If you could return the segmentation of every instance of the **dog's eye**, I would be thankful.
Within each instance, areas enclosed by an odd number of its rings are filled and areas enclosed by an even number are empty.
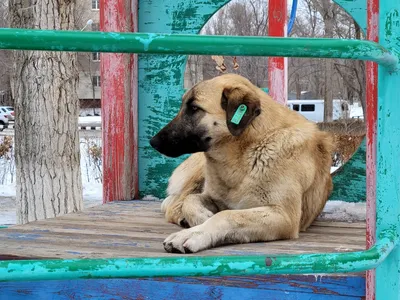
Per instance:
[[[193,104],[190,104],[189,107],[190,111],[195,112],[201,109],[197,106]]]

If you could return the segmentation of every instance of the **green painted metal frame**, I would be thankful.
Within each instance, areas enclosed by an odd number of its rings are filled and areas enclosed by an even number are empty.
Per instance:
[[[378,267],[391,252],[398,242],[397,232],[389,230],[382,233],[376,245],[368,250],[356,252],[308,254],[298,255],[286,255],[266,256],[262,255],[246,256],[234,256],[202,257],[196,256],[153,258],[108,259],[45,260],[37,261],[0,261],[0,281],[58,280],[98,278],[134,278],[159,277],[208,276],[225,276],[279,274],[341,273],[366,271]]]
[[[0,49],[17,50],[64,51],[95,52],[126,53],[169,54],[223,55],[246,56],[274,56],[299,57],[356,59],[376,62],[391,71],[395,71],[399,66],[399,53],[393,55],[388,50],[376,43],[364,40],[309,38],[286,38],[221,36],[170,34],[135,33],[95,32],[17,29],[0,29]]]
[[[222,275],[288,274],[356,272],[379,267],[399,243],[398,220],[378,218],[379,235],[376,244],[368,250],[358,252],[293,255],[261,256],[185,257],[179,256],[172,258],[155,258],[57,260],[0,261],[0,280],[36,280],[126,277],[189,276]],[[377,43],[355,40],[321,39],[302,39],[255,37],[210,36],[163,34],[85,32],[38,30],[0,29],[0,49],[18,50],[114,52],[129,53],[186,54],[214,54],[229,55],[309,57],[357,59],[374,61],[381,65],[386,76],[399,70],[399,53],[393,50],[394,54]],[[382,198],[378,209],[379,215],[390,206]],[[381,196],[387,196],[384,189]],[[390,194],[397,200],[396,195]]]

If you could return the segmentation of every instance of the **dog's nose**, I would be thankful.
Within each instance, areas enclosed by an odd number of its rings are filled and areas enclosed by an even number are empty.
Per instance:
[[[150,145],[155,149],[157,150],[160,144],[160,139],[156,136],[154,136],[150,141]]]

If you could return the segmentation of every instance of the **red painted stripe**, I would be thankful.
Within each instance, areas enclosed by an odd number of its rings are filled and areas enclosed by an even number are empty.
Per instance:
[[[132,167],[131,171],[132,173],[132,184],[134,191],[133,198],[138,200],[139,194],[139,178],[138,151],[138,79],[138,64],[139,62],[137,53],[133,55],[131,70],[132,70],[131,77],[131,84],[132,92],[131,96],[132,98],[131,115],[130,113],[131,118],[129,124],[131,124],[131,127],[128,133],[133,133],[129,137],[132,141],[132,150],[131,155]],[[132,0],[132,5],[131,18],[133,22],[133,32],[138,32],[138,9],[139,7],[138,0]]]
[[[274,100],[285,105],[287,102],[287,58],[279,57],[270,57],[268,60],[268,73],[269,93]],[[268,27],[269,29],[268,36],[285,37],[287,33],[287,0],[270,0],[268,10]]]
[[[366,112],[367,126],[367,164],[366,168],[367,194],[367,211],[366,220],[367,224],[366,241],[368,250],[376,241],[376,162],[377,128],[377,111],[378,79],[378,68],[377,63],[367,62],[366,66],[367,78],[367,85],[366,89],[367,99],[366,98],[367,106]],[[379,4],[379,0],[368,0],[367,8],[368,14],[368,18],[367,39],[373,41],[378,42]],[[373,270],[367,272],[366,283],[367,288],[366,295],[366,299],[371,300],[375,300],[375,271]]]
[[[102,115],[103,141],[103,203],[118,200],[130,200],[137,196],[138,187],[137,164],[137,59],[134,55],[116,53],[117,54],[101,54]],[[100,0],[100,26],[102,31],[111,31],[116,32],[133,31],[137,29],[137,2],[129,0]],[[132,6],[136,5],[136,9],[132,9]]]

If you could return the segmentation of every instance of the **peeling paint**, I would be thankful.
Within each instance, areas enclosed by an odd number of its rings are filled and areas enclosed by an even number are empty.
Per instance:
[[[123,259],[119,258],[97,259],[42,260],[32,261],[0,261],[0,281],[56,280],[61,279],[65,280],[91,278],[126,278],[204,276],[229,276],[275,274],[295,274],[328,273],[358,272],[377,267],[382,263],[398,243],[398,235],[392,230],[387,230],[382,232],[375,246],[366,251],[339,253],[327,253],[292,255],[282,255],[266,256],[262,255],[246,256],[222,256],[198,257],[194,256],[155,258],[133,258]]]
[[[164,198],[167,183],[172,171],[186,156],[176,159],[163,157],[148,145],[150,138],[172,119],[179,109],[184,91],[183,86],[183,75],[187,57],[180,55],[139,55],[139,62],[139,180],[140,196],[150,194]],[[162,32],[166,34],[174,33],[185,34],[195,34],[199,32],[210,16],[230,0],[225,0],[201,1],[203,0],[183,1],[168,0],[163,2],[161,10],[160,3],[153,1],[142,1],[139,13],[139,32]],[[166,50],[165,46],[160,50]]]
[[[338,170],[336,174],[333,178],[334,189],[329,199],[335,200],[339,200],[350,202],[366,202],[366,144],[365,139],[359,147],[350,160],[342,167]]]
[[[400,225],[399,221],[400,213],[400,196],[399,192],[400,178],[400,172],[398,166],[398,161],[400,145],[400,108],[397,101],[398,97],[392,95],[398,95],[400,90],[400,72],[389,72],[379,66],[377,74],[378,78],[377,92],[378,94],[377,130],[376,181],[376,234],[378,235],[384,230],[388,228],[394,228],[400,234]],[[376,11],[379,12],[378,35],[380,44],[398,55],[400,52],[400,1],[381,0],[376,2],[377,6]],[[399,300],[400,296],[399,292],[400,288],[400,249],[398,246],[393,253],[376,269],[376,274],[375,287],[377,299],[390,299]],[[389,113],[391,117],[387,117]]]
[[[149,50],[149,46],[153,41],[157,39],[161,39],[165,38],[165,35],[158,35],[151,33],[149,33],[147,38],[136,37],[136,40],[140,41],[144,46],[144,51],[148,51]]]

